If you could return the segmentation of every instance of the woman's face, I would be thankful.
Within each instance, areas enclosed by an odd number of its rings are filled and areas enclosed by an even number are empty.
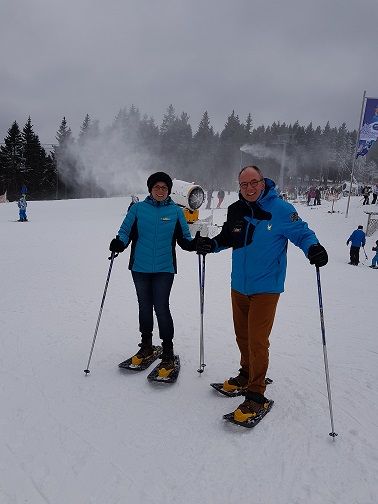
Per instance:
[[[157,201],[164,201],[168,196],[168,186],[163,182],[158,182],[152,187],[151,192],[151,194],[153,198]]]

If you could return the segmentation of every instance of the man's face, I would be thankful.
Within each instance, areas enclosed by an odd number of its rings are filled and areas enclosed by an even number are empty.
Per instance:
[[[151,194],[153,198],[157,201],[164,201],[168,196],[168,186],[163,182],[158,182],[152,187],[151,192]]]
[[[244,199],[250,202],[255,202],[263,191],[265,187],[265,183],[263,177],[253,168],[246,168],[241,174],[239,178],[239,183],[240,191]]]

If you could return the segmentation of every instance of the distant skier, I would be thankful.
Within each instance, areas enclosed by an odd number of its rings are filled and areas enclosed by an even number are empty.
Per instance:
[[[314,203],[316,205],[321,205],[321,193],[320,188],[316,188],[315,190],[315,194]]]
[[[307,193],[307,205],[310,206],[311,204],[315,204],[315,195],[316,197],[315,189],[314,187],[310,187]]]
[[[225,192],[222,189],[218,191],[217,195],[218,199],[218,203],[216,208],[218,209],[220,208],[225,196]]]
[[[373,249],[372,250],[376,252],[375,256],[372,259],[372,264],[369,266],[374,269],[378,269],[378,240],[374,243],[376,243],[376,246],[371,248]]]
[[[363,205],[369,205],[369,196],[371,192],[371,188],[368,186],[364,186],[363,191],[362,189],[362,194],[364,198]]]
[[[359,260],[360,246],[364,247],[366,242],[366,236],[363,230],[363,226],[359,225],[357,229],[353,231],[353,232],[350,236],[346,242],[347,246],[351,243],[350,252],[350,260],[349,264],[353,265],[358,266]]]
[[[26,210],[27,204],[25,195],[23,194],[18,201],[19,215],[19,222],[24,222],[28,221],[26,213]]]
[[[378,195],[378,184],[374,184],[372,192],[373,194],[372,204],[376,204]]]
[[[128,207],[127,212],[129,211],[133,204],[137,203],[138,201],[139,203],[139,197],[137,195],[133,194],[131,197],[131,201]]]
[[[211,205],[212,195],[213,192],[212,189],[208,189],[207,192],[207,200],[206,209],[211,209]]]

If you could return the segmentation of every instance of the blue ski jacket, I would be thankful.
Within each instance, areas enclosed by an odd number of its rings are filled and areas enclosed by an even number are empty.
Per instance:
[[[189,228],[181,208],[173,202],[170,196],[162,202],[158,202],[149,195],[144,201],[135,203],[130,207],[117,234],[127,248],[131,241],[131,249],[129,267],[132,271],[148,273],[166,272],[177,273],[175,247],[176,241],[181,248],[190,251],[195,251],[195,242],[192,238]]]
[[[358,247],[365,246],[366,240],[365,234],[363,230],[361,229],[355,229],[350,236],[347,241],[347,246],[351,241],[351,246],[356,247]]]
[[[248,295],[263,293],[283,293],[287,264],[287,248],[289,240],[301,249],[307,255],[309,247],[319,242],[316,236],[305,222],[300,219],[293,205],[279,198],[273,181],[265,177],[265,189],[256,203],[247,202],[240,194],[238,201],[229,206],[226,221],[223,225],[221,232],[214,239],[214,253],[229,247],[233,247],[232,260],[231,288],[241,294]]]
[[[26,199],[23,197],[21,197],[18,201],[18,208],[21,210],[26,210],[27,204]]]

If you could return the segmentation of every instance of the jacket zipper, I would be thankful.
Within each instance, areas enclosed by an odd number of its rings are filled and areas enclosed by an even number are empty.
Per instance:
[[[158,227],[160,210],[160,206],[157,206],[156,208],[157,210],[156,215],[155,232],[154,245],[153,264],[153,272],[155,272],[155,267],[156,251],[157,243]]]
[[[244,292],[246,293],[247,289],[246,291],[246,268],[247,256],[246,245],[248,234],[249,229],[250,225],[250,222],[248,222],[245,235],[244,242],[244,285]],[[251,218],[253,218],[253,211],[251,207],[249,207],[251,212]]]

